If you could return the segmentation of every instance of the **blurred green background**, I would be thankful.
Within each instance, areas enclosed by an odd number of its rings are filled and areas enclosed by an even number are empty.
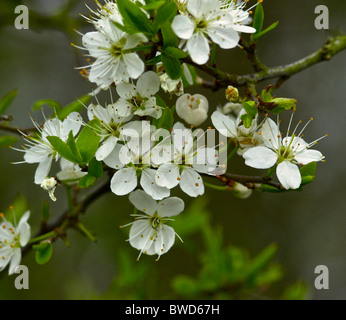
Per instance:
[[[188,209],[185,217],[177,217],[176,231],[184,237],[185,243],[181,244],[178,240],[172,250],[157,262],[151,257],[144,256],[139,263],[135,262],[138,252],[125,242],[129,230],[120,230],[119,226],[128,222],[132,209],[127,197],[120,198],[108,193],[92,205],[82,220],[97,236],[99,242],[93,243],[73,231],[69,231],[70,249],[61,240],[54,243],[54,254],[50,262],[43,266],[36,265],[33,253],[28,254],[22,262],[30,269],[30,290],[20,292],[13,287],[14,276],[0,275],[0,299],[84,299],[88,298],[133,299],[185,298],[190,286],[191,297],[204,298],[279,298],[287,287],[298,280],[303,281],[308,289],[305,299],[346,299],[345,210],[345,144],[346,52],[342,52],[331,61],[318,64],[292,78],[277,92],[278,96],[297,98],[299,107],[294,121],[316,118],[305,132],[306,141],[311,141],[327,133],[329,137],[318,144],[318,149],[326,156],[327,164],[319,164],[315,183],[307,186],[304,191],[279,194],[254,193],[249,200],[240,200],[230,194],[208,190],[203,198],[194,201],[175,190],[173,194],[183,197]],[[16,30],[13,24],[15,18],[14,7],[22,1],[2,0],[0,6],[0,97],[17,87],[20,92],[8,112],[14,117],[13,125],[30,128],[29,114],[35,101],[46,98],[58,100],[64,105],[89,92],[92,85],[83,79],[73,68],[79,64],[80,53],[70,46],[70,42],[80,43],[80,37],[72,31],[73,26],[84,32],[92,29],[77,13],[89,14],[82,1],[76,1],[69,18],[65,16],[51,18],[67,1],[30,0],[21,2],[28,6],[33,16],[40,12],[40,22],[31,21],[30,30]],[[264,0],[265,26],[279,20],[279,27],[261,40],[258,48],[260,57],[269,67],[295,61],[313,52],[322,46],[327,36],[339,32],[346,33],[346,2],[337,0],[322,1],[278,0]],[[211,284],[208,293],[192,296],[196,286],[191,279],[186,281],[180,276],[197,278],[204,260],[204,273],[208,275],[208,257],[219,263],[220,255],[213,245],[221,247],[218,241],[222,241],[222,248],[235,247],[245,248],[251,257],[258,255],[264,248],[274,242],[280,246],[274,262],[281,264],[280,272],[274,267],[266,276],[274,279],[279,272],[284,275],[283,280],[273,286],[269,294],[231,296]],[[40,187],[32,184],[36,165],[10,165],[10,161],[21,161],[21,154],[2,148],[0,158],[0,210],[5,210],[19,193],[27,198],[32,212],[31,222],[35,229],[39,223],[41,202],[48,196]],[[219,64],[231,73],[240,74],[251,72],[250,66],[240,49],[219,52]],[[315,7],[320,4],[328,5],[330,12],[330,31],[315,30]],[[319,265],[327,265],[330,273],[330,290],[314,290],[315,267]],[[51,204],[52,218],[56,217],[65,207],[65,195],[62,189],[57,191],[57,203]],[[207,95],[212,107],[225,103],[223,92],[214,93],[193,89],[190,93],[201,92]],[[236,173],[253,172],[244,166],[243,159],[234,159],[230,171]],[[193,230],[185,230],[188,224],[196,224]],[[67,33],[56,30],[57,27],[66,29]],[[237,255],[237,248],[229,255]],[[222,225],[222,236],[217,234]],[[81,25],[73,25],[74,19]],[[93,7],[93,1],[86,1]]]

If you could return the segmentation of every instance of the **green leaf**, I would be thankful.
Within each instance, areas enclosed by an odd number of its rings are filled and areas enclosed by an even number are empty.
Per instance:
[[[155,65],[161,62],[162,62],[162,58],[161,55],[159,55],[155,57],[147,61],[146,60],[146,65],[151,66]]]
[[[163,128],[169,130],[173,128],[174,122],[174,118],[172,110],[168,107],[166,107],[163,111],[162,116],[154,121],[154,126],[155,124],[156,128]]]
[[[163,0],[161,1],[155,1],[149,4],[143,6],[143,7],[146,11],[155,10],[156,10],[162,7],[162,6],[167,2]]]
[[[54,149],[56,151],[64,158],[74,163],[79,163],[79,159],[76,156],[71,150],[69,146],[59,138],[55,136],[48,136],[47,138],[50,143]]]
[[[90,95],[85,95],[68,105],[58,113],[58,116],[61,121],[65,119],[70,113],[75,112],[80,112],[89,101],[90,101],[91,97]]]
[[[18,90],[16,89],[6,94],[0,101],[0,115],[4,114],[4,113],[13,101],[17,95],[18,94]]]
[[[103,173],[103,169],[102,162],[96,160],[95,156],[90,162],[88,168],[88,173],[93,176],[97,178],[99,178],[101,177]]]
[[[67,144],[69,147],[71,151],[75,156],[78,161],[79,165],[80,163],[83,168],[86,165],[84,164],[83,163],[83,159],[80,153],[76,144],[75,138],[73,134],[73,133],[72,129],[69,133],[68,139],[67,140]]]
[[[47,106],[51,107],[54,112],[59,113],[61,112],[62,108],[61,104],[58,102],[54,100],[48,99],[44,100],[39,100],[35,102],[33,106],[33,110],[35,111],[39,110],[42,106]]]
[[[117,2],[118,8],[123,18],[124,25],[129,26],[137,31],[145,34],[154,35],[152,27],[145,13],[135,4],[129,0],[118,0]]]
[[[186,58],[188,55],[189,54],[177,48],[173,47],[165,47],[162,51],[171,57],[181,59]]]
[[[301,186],[304,186],[308,184],[313,182],[315,180],[315,176],[311,176],[307,175],[302,177]]]
[[[0,137],[0,148],[4,148],[9,147],[17,143],[18,142],[18,138],[9,135],[5,135]]]
[[[290,110],[295,111],[296,109],[296,104],[297,100],[293,99],[283,98],[276,98],[269,101],[275,103],[277,106],[272,110],[270,111],[274,114],[278,114],[284,111]]]
[[[262,93],[261,95],[264,102],[271,102],[273,98],[271,92],[271,90],[268,90],[264,89],[263,91],[262,89]]]
[[[53,247],[51,243],[47,241],[45,242],[43,242],[37,245],[34,245],[32,249],[36,251],[36,262],[41,265],[46,264],[51,258],[53,251]]]
[[[88,173],[88,174],[82,177],[77,185],[81,188],[87,188],[92,186],[96,181],[96,177]]]
[[[162,34],[164,42],[164,46],[167,47],[177,47],[179,42],[177,35],[174,32],[169,22],[165,22],[161,27]]]
[[[256,190],[264,192],[268,192],[275,193],[285,192],[285,190],[281,190],[273,186],[268,185],[264,184],[263,184],[258,188],[256,188]]]
[[[177,9],[176,5],[174,1],[167,1],[167,3],[162,7],[158,10],[157,14],[153,23],[153,28],[155,33],[157,33],[161,26],[167,22],[171,22],[171,21],[175,16],[177,13]]]
[[[182,73],[181,66],[179,59],[175,58],[172,57],[164,53],[162,53],[162,60],[165,70],[170,78],[174,80],[176,80],[180,78]]]
[[[79,151],[83,160],[87,163],[91,161],[95,154],[98,149],[101,137],[97,135],[91,127],[94,122],[92,121],[87,125],[85,126],[79,135],[76,143]]]
[[[253,34],[253,40],[256,41],[267,33],[274,29],[278,26],[279,22],[280,21],[278,21],[274,23],[264,30],[260,32],[255,34],[254,36]]]
[[[300,168],[300,173],[302,177],[307,176],[315,176],[315,175],[317,168],[317,163],[315,162],[311,162],[307,164]]]
[[[242,122],[243,120],[243,126],[244,124],[245,128],[250,128],[254,119],[254,117],[252,115],[248,114],[243,114],[241,117]]]
[[[255,13],[254,15],[253,26],[256,30],[256,32],[255,34],[259,33],[262,30],[264,18],[264,12],[263,5],[260,3],[258,3],[256,7]]]
[[[282,298],[284,300],[295,300],[293,301],[300,300],[304,300],[307,294],[307,286],[305,283],[301,282],[297,282],[291,286],[285,290],[285,291]]]
[[[256,108],[256,103],[253,101],[248,101],[243,103],[243,107],[247,113],[247,114],[252,116],[253,118],[257,115],[258,111],[257,106]]]

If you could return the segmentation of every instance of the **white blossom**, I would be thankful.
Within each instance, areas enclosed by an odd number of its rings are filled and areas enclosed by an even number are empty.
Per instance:
[[[161,117],[162,113],[162,108],[157,103],[155,95],[159,91],[160,87],[160,79],[158,75],[152,71],[148,71],[140,76],[137,82],[136,86],[133,84],[124,82],[119,84],[116,89],[121,99],[115,104],[124,104],[130,108],[132,113],[141,117],[146,116],[150,116],[157,119]]]
[[[12,223],[6,220],[3,214],[0,214],[0,218],[4,220],[0,225],[0,272],[4,270],[9,263],[9,273],[10,275],[14,273],[16,269],[20,264],[22,255],[21,254],[21,248],[25,246],[29,241],[31,233],[30,226],[27,222],[31,213],[28,210],[22,217],[19,222],[17,226],[13,226]]]
[[[133,116],[131,109],[132,108],[122,101],[116,103],[108,104],[104,107],[98,104],[91,104],[88,108],[88,117],[90,121],[95,120],[99,121],[93,126],[95,133],[102,137],[103,141],[97,151],[95,156],[98,161],[104,160],[113,150],[117,144],[122,138],[121,134],[126,124]]]
[[[218,154],[214,148],[206,148],[204,144],[196,142],[192,130],[186,128],[180,123],[176,123],[173,128],[172,135],[172,144],[163,148],[159,148],[156,153],[156,146],[153,150],[153,161],[159,165],[156,175],[155,180],[158,185],[164,187],[171,189],[179,185],[181,189],[191,197],[196,197],[204,194],[205,189],[201,175],[199,173],[214,175],[213,171],[217,168]],[[160,152],[166,153],[166,156],[156,159],[155,154]]]
[[[142,190],[138,190],[130,194],[130,202],[140,211],[144,214],[134,214],[135,222],[129,224],[131,227],[129,237],[129,241],[132,247],[133,247],[141,251],[137,259],[138,261],[142,253],[149,255],[158,255],[157,261],[163,253],[164,254],[168,252],[174,244],[176,234],[173,228],[167,225],[166,226],[167,221],[172,221],[171,217],[178,215],[184,210],[184,202],[180,199],[176,197],[168,198],[158,202],[154,200],[143,191]]]
[[[307,125],[296,135],[300,122],[292,133],[290,131],[290,126],[292,121],[292,117],[285,137],[280,133],[279,126],[272,120],[268,118],[263,125],[261,132],[261,135],[265,145],[252,148],[245,152],[243,155],[246,165],[259,169],[267,169],[277,165],[276,172],[278,178],[283,187],[287,189],[296,189],[300,187],[301,183],[301,175],[297,165],[305,165],[311,162],[323,161],[324,157],[319,151],[310,149],[317,141],[323,138],[323,137],[309,144],[302,139],[302,134]]]
[[[150,136],[153,129],[146,121],[131,121],[132,128],[127,128],[122,134],[129,136],[130,140],[124,145],[118,144],[104,161],[108,166],[117,170],[112,179],[111,180],[111,189],[113,193],[120,196],[128,194],[134,190],[135,190],[138,185],[138,178],[140,185],[146,193],[156,200],[160,200],[169,196],[171,191],[166,187],[160,186],[155,182],[156,169],[152,168],[151,155],[151,146]]]
[[[97,60],[89,66],[80,67],[81,69],[90,68],[89,79],[103,89],[107,89],[112,83],[118,84],[124,81],[127,82],[131,79],[137,79],[144,71],[145,67],[144,63],[137,54],[131,50],[137,47],[141,41],[147,41],[146,37],[141,34],[130,35],[122,31],[116,27],[111,19],[99,19],[97,27],[97,31],[89,32],[84,35],[82,41],[84,48],[89,52],[90,56]],[[121,23],[120,19],[118,22]]]
[[[34,120],[33,122],[39,132],[40,137],[23,134],[25,141],[27,142],[23,150],[17,149],[13,149],[15,150],[24,152],[24,161],[19,163],[37,163],[39,164],[35,174],[35,184],[40,184],[49,174],[53,160],[57,161],[60,157],[58,153],[54,149],[46,137],[50,136],[54,136],[59,138],[66,143],[69,134],[72,130],[74,137],[78,132],[82,124],[81,116],[77,113],[73,112],[62,122],[57,118],[47,120],[41,129]]]
[[[186,11],[174,18],[172,25],[173,31],[182,39],[187,40],[186,48],[194,62],[198,64],[204,64],[208,61],[210,51],[209,38],[223,49],[230,49],[236,47],[240,38],[238,32],[252,33],[256,31],[254,28],[242,25],[242,17],[238,19],[238,14],[234,13],[230,8],[223,8],[222,3],[218,0],[188,0],[183,7]]]
[[[236,119],[230,115],[225,115],[218,111],[215,111],[212,115],[211,119],[214,126],[221,134],[235,141],[239,146],[238,154],[243,154],[245,151],[262,143],[262,138],[257,132],[258,127],[257,120],[257,115],[248,129],[242,123],[241,116],[247,112],[243,108]]]
[[[208,114],[209,104],[207,98],[202,95],[198,94],[193,95],[187,94],[182,95],[184,96],[179,97],[176,103],[176,109],[178,116],[182,119],[187,123],[194,126],[198,126],[207,120]]]

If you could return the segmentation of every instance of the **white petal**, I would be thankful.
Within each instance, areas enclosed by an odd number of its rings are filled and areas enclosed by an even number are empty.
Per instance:
[[[269,148],[278,150],[281,143],[281,135],[278,128],[277,124],[272,120],[269,118],[267,118],[261,129],[261,135],[264,141],[265,146]]]
[[[121,169],[131,161],[131,154],[127,147],[123,145],[117,144],[113,150],[108,156],[108,157],[103,160],[106,165],[114,169]]]
[[[310,149],[301,152],[295,156],[294,160],[298,162],[300,164],[305,165],[311,162],[316,162],[320,161],[324,159],[324,157],[321,152],[320,152],[316,150],[310,150]]]
[[[192,197],[196,197],[204,194],[204,186],[203,181],[201,177],[194,169],[188,168],[184,168],[181,175],[180,187],[185,193]]]
[[[157,210],[157,202],[150,196],[145,192],[142,190],[137,190],[133,192],[132,192],[129,197],[130,201],[138,210],[143,212],[148,215],[153,215]]]
[[[72,112],[72,113],[68,115],[66,119],[63,121],[62,125],[62,129],[60,133],[60,136],[62,140],[66,141],[70,132],[71,130],[74,136],[79,132],[79,131],[82,124],[82,119],[80,115],[76,112]]]
[[[9,275],[10,275],[14,274],[15,270],[20,264],[22,255],[21,254],[21,250],[18,248],[17,248],[14,253],[11,259],[11,260],[9,268]]]
[[[228,28],[213,26],[215,27],[210,27],[207,32],[210,38],[222,48],[224,49],[228,49],[235,48],[237,45],[240,39],[239,33],[230,28]]]
[[[190,55],[192,60],[196,63],[202,65],[206,63],[209,59],[209,57],[210,49],[209,44],[205,36],[201,32],[197,32],[188,40],[187,45],[187,49]]]
[[[164,187],[171,189],[177,186],[179,183],[181,179],[180,177],[179,166],[175,164],[165,164],[160,166],[156,172],[156,176],[155,180],[158,185]]]
[[[107,140],[103,142],[97,151],[95,157],[96,155],[96,160],[101,161],[108,157],[115,147],[116,146],[119,139],[118,138],[114,136],[110,136]]]
[[[26,151],[24,155],[24,160],[28,163],[38,163],[42,162],[47,159],[48,156],[52,153],[52,149],[51,148],[47,146],[47,148],[42,148],[43,144],[41,147],[41,145],[39,146],[35,146],[28,149]]]
[[[34,180],[35,184],[41,184],[41,183],[49,174],[50,168],[51,170],[52,160],[53,160],[52,157],[48,157],[48,158],[41,162],[39,164],[36,170],[35,174],[35,178]]]
[[[126,99],[130,99],[135,96],[137,95],[137,90],[135,85],[131,83],[127,83],[123,82],[119,84],[118,84],[116,88],[116,90],[120,98]]]
[[[186,39],[186,40],[191,38],[194,32],[195,26],[194,22],[189,18],[186,16],[177,15],[174,19],[172,23],[172,28],[176,35],[182,39]]]
[[[205,15],[209,14],[215,10],[217,10],[220,8],[220,4],[219,0],[189,0],[187,4],[188,11],[196,18],[200,18],[204,15]]]
[[[161,82],[160,83],[160,79],[156,73],[152,71],[149,71],[141,75],[137,82],[136,86],[139,93],[142,97],[149,97],[156,94],[159,91]]]
[[[158,215],[161,217],[168,217],[175,216],[183,212],[185,206],[183,200],[179,198],[175,197],[170,197],[172,198],[165,199],[159,202],[157,208]]]
[[[235,31],[246,33],[255,33],[256,31],[256,29],[252,27],[248,26],[241,25],[237,24],[233,25],[233,27]]]
[[[159,231],[159,234],[154,243],[155,249],[155,253],[159,255],[159,256],[169,251],[170,249],[173,245],[175,241],[175,232],[173,228],[169,226],[163,224]]]
[[[123,168],[115,173],[111,181],[111,189],[113,193],[120,196],[125,195],[133,191],[137,186],[137,181],[136,170],[133,168]]]
[[[127,72],[132,79],[136,79],[144,72],[145,66],[143,62],[136,53],[131,53],[127,54],[124,54],[123,56],[123,60],[125,64]]]
[[[266,147],[258,146],[260,147],[255,147],[248,150],[243,154],[243,156],[245,160],[245,164],[251,167],[259,169],[267,169],[272,167],[276,164],[278,157],[278,155],[270,149]]]
[[[152,169],[146,169],[142,171],[140,182],[140,183],[143,188],[144,191],[154,199],[157,200],[161,200],[167,197],[169,197],[170,193],[170,191],[168,188],[162,187],[156,184],[155,180],[156,170]]]
[[[213,124],[216,129],[224,136],[234,138],[237,136],[237,132],[234,121],[229,117],[225,115],[218,111],[216,111],[212,114],[211,119]]]
[[[151,225],[148,219],[143,219],[145,220],[139,220],[135,221],[131,227],[129,234],[129,241],[132,247],[136,248],[136,249],[145,251],[149,249],[153,243],[153,240],[151,240],[152,235],[153,237],[154,230]]]
[[[298,166],[288,161],[283,161],[285,162],[280,163],[277,168],[276,171],[277,176],[280,182],[285,189],[296,189],[300,187],[301,181],[301,176]]]

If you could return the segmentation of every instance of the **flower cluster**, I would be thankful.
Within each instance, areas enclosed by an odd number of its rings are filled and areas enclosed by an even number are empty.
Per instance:
[[[143,254],[162,256],[174,245],[176,233],[169,223],[184,210],[184,201],[170,195],[177,186],[190,197],[202,196],[205,191],[205,177],[212,176],[219,178],[226,173],[227,162],[236,152],[245,159],[245,165],[260,169],[275,169],[282,187],[286,189],[299,189],[302,179],[298,166],[323,160],[323,155],[318,151],[309,149],[317,142],[308,144],[301,137],[306,126],[298,133],[299,124],[291,133],[291,121],[285,137],[280,131],[280,121],[275,122],[267,117],[261,120],[257,102],[242,98],[236,88],[228,86],[225,97],[229,101],[223,108],[210,114],[211,106],[204,95],[185,93],[185,88],[196,80],[190,69],[208,62],[212,43],[219,45],[223,50],[237,47],[241,33],[255,33],[255,29],[246,25],[250,23],[249,10],[245,10],[246,1],[204,0],[159,1],[148,6],[147,2],[126,0],[117,2],[106,0],[104,6],[97,2],[98,8],[88,20],[96,30],[82,35],[82,47],[94,61],[90,65],[81,67],[82,71],[97,88],[91,94],[94,98],[93,102],[84,106],[87,111],[87,117],[73,111],[63,118],[56,113],[41,126],[33,120],[37,132],[33,135],[23,134],[26,141],[23,150],[25,163],[38,163],[34,182],[47,191],[52,200],[56,200],[54,193],[58,185],[91,187],[105,170],[109,176],[111,191],[118,196],[128,196],[135,209],[135,220],[131,225],[129,241],[132,246],[140,251],[139,257]],[[28,235],[25,214],[16,230],[6,221],[0,234],[0,270],[11,260],[10,272],[17,263],[20,251],[14,249],[26,244]],[[244,199],[250,196],[252,189],[240,180],[227,182],[229,190],[238,197]],[[102,105],[96,96],[101,89],[110,89],[110,101]],[[219,135],[218,143],[213,129],[204,130],[200,126],[210,118]],[[174,104],[168,105],[159,94],[161,89],[173,99],[173,95],[177,96]],[[50,176],[53,161],[60,160],[61,170],[54,177]],[[185,123],[174,121],[175,112]],[[228,152],[228,146],[234,144],[233,152]],[[115,100],[112,91],[114,86],[117,96]]]

